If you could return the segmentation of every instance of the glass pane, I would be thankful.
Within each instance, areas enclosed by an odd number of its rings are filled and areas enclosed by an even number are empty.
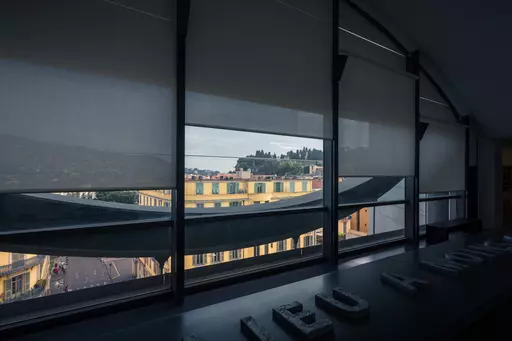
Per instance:
[[[187,215],[222,214],[311,206],[321,205],[323,199],[321,193],[323,186],[323,141],[321,140],[255,133],[196,127],[186,127],[185,207]]]
[[[186,127],[185,205],[186,221],[186,251],[185,264],[187,281],[191,283],[222,275],[238,273],[243,269],[321,253],[323,212],[301,212],[287,215],[245,216],[239,213],[253,213],[305,207],[320,207],[323,203],[323,141],[312,139],[206,128]],[[233,215],[220,219],[203,219],[213,215]],[[200,183],[205,190],[200,195],[195,189]]]
[[[371,207],[366,207],[355,211],[349,214],[340,213],[346,216],[338,221],[338,238],[340,248],[343,248],[389,238],[394,238],[404,236],[405,216],[405,204],[394,205]],[[347,208],[345,212],[350,211]]]
[[[167,265],[162,268],[151,258],[85,257],[78,257],[49,255],[25,254],[24,260],[14,263],[10,261],[13,254],[9,252],[0,252],[0,284],[0,299],[6,318],[2,323],[10,323],[15,321],[29,310],[32,314],[40,312],[43,316],[45,310],[51,307],[53,309],[60,307],[64,309],[71,304],[82,302],[93,304],[99,300],[110,300],[120,296],[128,297],[135,292],[170,288],[170,278],[161,274],[171,272]],[[83,290],[89,291],[86,296],[73,294]]]

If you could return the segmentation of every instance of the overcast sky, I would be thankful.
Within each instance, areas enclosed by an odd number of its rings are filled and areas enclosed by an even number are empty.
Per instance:
[[[290,150],[302,149],[302,147],[314,148],[323,150],[323,144],[322,140],[254,133],[227,130],[193,127],[186,127],[186,168],[194,168],[216,170],[223,172],[234,170],[234,166],[238,158],[252,154],[257,150],[263,149],[266,152],[276,153],[278,156]],[[204,155],[211,156],[232,157],[230,158],[219,158],[191,156],[192,155]]]

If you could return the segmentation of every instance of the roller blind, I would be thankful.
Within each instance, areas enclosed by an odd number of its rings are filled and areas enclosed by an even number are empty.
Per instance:
[[[331,40],[330,1],[298,0],[283,2],[271,0],[193,0],[191,6],[187,43],[187,81],[186,122],[191,125],[320,138],[331,138],[329,126],[331,114]]]
[[[420,142],[420,193],[444,192],[464,190],[465,186],[465,127],[450,123],[429,120],[428,118],[421,118],[428,126],[423,137]]]
[[[170,188],[175,186],[174,158],[175,104],[174,98],[175,80],[175,11],[173,3],[160,0],[126,2],[123,6],[103,1],[89,1],[77,2],[62,0],[47,1],[21,0],[9,2],[0,12],[3,28],[0,32],[0,156],[0,192],[49,192],[78,190],[115,189]]]
[[[393,72],[357,58],[349,57],[346,64],[340,84],[339,93],[339,176],[414,176],[414,136],[415,126],[414,103],[415,80],[410,76]]]

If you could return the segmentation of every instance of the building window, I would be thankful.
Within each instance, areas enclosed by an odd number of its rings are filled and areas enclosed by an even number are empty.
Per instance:
[[[264,247],[264,251],[265,255],[269,254],[269,244],[265,244]]]
[[[227,184],[227,190],[228,194],[237,194],[239,191],[239,183],[233,182],[231,182]]]
[[[196,195],[203,195],[204,193],[204,184],[202,183],[196,183],[195,186],[196,191]]]
[[[11,278],[4,281],[4,291],[5,299],[8,299],[12,297],[17,296],[30,290],[30,273],[28,272]]]
[[[313,236],[309,235],[306,235],[303,240],[303,247],[308,247],[313,246]]]
[[[290,183],[289,181],[289,191],[293,193],[294,191],[295,193],[295,181],[291,181]]]
[[[192,263],[194,266],[198,266],[203,265],[206,263],[206,254],[199,254],[197,255],[193,255],[192,258]]]
[[[219,185],[219,183],[215,182],[216,183],[212,183],[212,194],[220,194]]]
[[[211,253],[211,262],[214,263],[219,263],[224,261],[224,253],[222,252],[214,252],[216,253]]]
[[[254,201],[254,204],[260,204],[262,202],[258,201]]]
[[[198,208],[204,208],[204,203],[197,203],[196,206]]]
[[[235,250],[231,250],[230,253],[230,260],[235,260],[242,259],[243,255],[243,250],[241,249],[237,249]]]
[[[260,246],[255,246],[254,249],[254,256],[256,257],[260,256]]]
[[[308,184],[307,180],[302,180],[302,190],[303,192],[307,192],[308,190]]]
[[[215,208],[220,208],[221,206],[221,202],[215,202],[214,205]]]
[[[236,207],[243,206],[243,203],[238,201],[233,201],[235,202],[230,202],[229,205],[231,207]]]
[[[13,265],[18,263],[23,262],[24,258],[25,258],[25,254],[16,253],[12,253],[11,260],[11,262]]]
[[[283,187],[284,187],[282,182],[274,182],[274,192],[283,192]]]
[[[277,252],[278,252],[286,251],[286,240],[281,240],[283,241],[278,241],[277,244]]]
[[[266,191],[266,184],[264,183],[255,183],[255,193],[265,193]]]

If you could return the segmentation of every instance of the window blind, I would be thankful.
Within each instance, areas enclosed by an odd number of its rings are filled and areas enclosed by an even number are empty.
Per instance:
[[[10,1],[0,13],[0,20],[4,26],[0,34],[0,115],[0,192],[48,192],[103,189],[171,188],[175,186],[174,162],[175,100],[175,24],[173,2],[153,1],[131,1],[129,8],[102,1],[73,2],[58,0],[43,3],[34,0]]]
[[[415,126],[414,103],[415,79],[405,74],[400,74],[378,66],[364,60],[352,57],[348,58],[339,87],[339,176],[414,176],[414,156]]]
[[[331,27],[329,1],[319,2],[308,0],[279,2],[271,0],[193,0],[191,6],[187,42],[187,83],[186,122],[191,125],[318,138],[330,138],[331,92]]]

